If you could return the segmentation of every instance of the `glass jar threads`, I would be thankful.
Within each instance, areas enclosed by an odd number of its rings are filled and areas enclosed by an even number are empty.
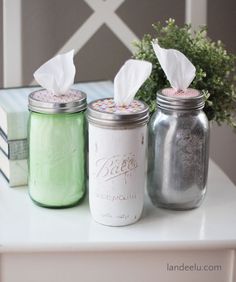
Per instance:
[[[177,92],[171,88],[161,90],[157,94],[157,111],[151,118],[149,130],[149,153],[148,176],[148,193],[154,205],[166,208],[181,210],[196,208],[200,205],[206,192],[206,186],[208,171],[209,149],[209,123],[205,114],[202,110],[204,106],[204,99],[203,94],[196,90],[192,89],[187,89],[184,93],[183,91]]]
[[[143,208],[144,194],[144,190],[146,178],[146,156],[147,134],[147,124],[149,116],[147,105],[140,101],[135,100],[128,106],[116,106],[112,97],[91,102],[88,106],[87,114],[89,125],[89,201],[91,214],[96,221],[104,225],[117,226],[127,225],[135,222],[140,218]]]
[[[75,205],[83,196],[85,192],[85,161],[86,155],[85,124],[85,118],[84,111],[86,108],[86,94],[76,90],[70,90],[67,95],[56,96],[46,90],[40,90],[30,94],[29,99],[29,107],[30,113],[28,133],[29,143],[29,192],[33,201],[42,206],[53,208],[61,208]]]

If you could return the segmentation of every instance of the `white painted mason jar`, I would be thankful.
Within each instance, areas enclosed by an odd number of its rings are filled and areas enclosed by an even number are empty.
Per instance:
[[[144,196],[144,190],[146,182],[147,144],[147,124],[149,117],[148,105],[135,99],[129,106],[116,106],[112,97],[99,100],[93,101],[88,105],[87,116],[89,124],[89,201],[91,214],[95,221],[102,224],[112,226],[121,226],[131,224],[137,221],[141,216],[143,208]]]

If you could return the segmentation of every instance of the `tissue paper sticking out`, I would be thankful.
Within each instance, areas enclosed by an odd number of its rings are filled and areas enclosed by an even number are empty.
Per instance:
[[[72,50],[64,54],[57,55],[45,63],[38,69],[35,71],[34,76],[35,80],[44,88],[52,92],[55,96],[65,95],[68,91],[71,86],[74,82],[75,72],[75,67],[73,62],[74,50]]]
[[[138,60],[131,59],[127,61],[126,61],[117,74],[114,80],[114,100],[117,106],[126,106],[128,105],[133,101],[134,97],[138,90],[145,81],[150,75],[152,70],[152,65],[150,62]]]
[[[181,90],[185,91],[189,86],[193,80],[195,76],[196,70],[193,64],[189,61],[187,57],[179,51],[174,49],[165,49],[160,47],[156,41],[152,43],[152,45],[155,53],[158,59],[161,66],[167,77],[167,78],[171,85],[171,87],[178,91]]]

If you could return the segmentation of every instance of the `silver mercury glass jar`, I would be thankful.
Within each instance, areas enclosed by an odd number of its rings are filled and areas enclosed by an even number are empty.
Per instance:
[[[202,93],[193,89],[188,89],[186,92],[172,94],[171,93],[172,88],[160,90],[157,94],[157,104],[158,108],[152,117],[149,126],[149,147],[148,180],[148,192],[153,204],[157,206],[170,209],[181,210],[196,208],[201,204],[206,192],[206,185],[208,172],[209,152],[209,123],[205,114],[202,110],[204,106],[204,98]]]

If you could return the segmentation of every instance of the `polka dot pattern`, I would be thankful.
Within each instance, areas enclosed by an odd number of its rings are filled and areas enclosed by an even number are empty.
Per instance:
[[[77,90],[69,90],[69,92],[65,95],[55,96],[52,92],[45,90],[42,90],[32,93],[32,98],[41,102],[50,103],[68,103],[80,100],[82,97],[81,92]]]
[[[127,105],[121,106],[116,105],[113,99],[112,98],[109,98],[105,99],[97,100],[91,104],[91,108],[100,112],[109,113],[128,114],[138,113],[138,112],[142,111],[145,107],[143,103],[137,100],[133,100],[133,101],[130,105],[126,106]]]

